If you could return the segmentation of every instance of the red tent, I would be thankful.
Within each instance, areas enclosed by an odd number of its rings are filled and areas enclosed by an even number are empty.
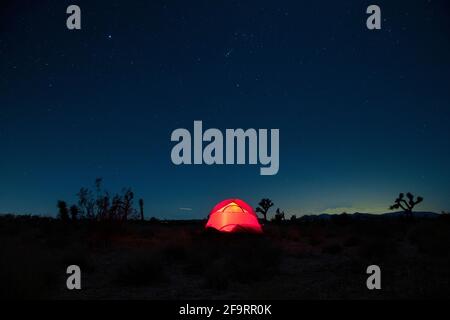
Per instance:
[[[205,228],[213,228],[223,232],[237,232],[241,231],[245,232],[262,233],[262,230],[258,220],[257,216],[252,207],[245,202],[239,199],[227,199],[219,203],[211,210],[208,221]]]

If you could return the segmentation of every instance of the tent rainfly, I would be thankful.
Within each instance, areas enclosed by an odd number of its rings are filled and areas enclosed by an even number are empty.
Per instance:
[[[262,233],[262,229],[258,221],[257,216],[252,207],[245,202],[239,199],[228,199],[220,202],[210,212],[208,221],[205,227],[206,229],[211,228],[217,229],[218,231],[225,232],[239,232]]]

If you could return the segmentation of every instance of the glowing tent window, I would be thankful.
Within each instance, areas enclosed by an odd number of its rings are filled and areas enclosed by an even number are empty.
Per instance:
[[[244,214],[248,213],[248,211],[241,207],[237,204],[233,202],[230,203],[230,204],[226,206],[219,210],[219,212],[224,213],[244,213]]]

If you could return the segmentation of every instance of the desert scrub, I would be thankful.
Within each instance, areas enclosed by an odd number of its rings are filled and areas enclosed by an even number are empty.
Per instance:
[[[61,261],[63,266],[76,265],[80,267],[84,271],[91,272],[95,270],[94,265],[90,250],[87,246],[84,246],[76,244],[78,245],[73,245],[64,250],[62,253]]]
[[[450,224],[436,221],[424,222],[418,225],[412,230],[408,238],[411,243],[416,246],[421,253],[432,256],[437,257],[450,257]]]
[[[55,267],[58,265],[53,254],[51,254],[48,249],[38,246],[33,246],[25,248],[16,242],[2,242],[0,249],[0,299],[45,299],[50,297],[50,293],[58,284],[60,274],[62,279],[65,275],[65,269]]]
[[[331,245],[327,245],[322,249],[322,253],[329,254],[338,254],[342,252],[343,250],[342,246],[339,244],[329,244]]]
[[[385,259],[392,256],[396,254],[398,250],[397,245],[398,245],[396,241],[392,239],[384,239],[381,238],[377,239],[370,239],[361,244],[358,249],[358,254],[361,258],[366,259],[372,261],[377,261]]]
[[[167,261],[170,262],[182,262],[186,260],[188,254],[187,253],[187,249],[185,244],[176,242],[172,242],[162,248],[162,254]]]
[[[123,286],[141,286],[152,285],[166,282],[168,279],[161,257],[158,255],[147,252],[139,252],[134,254],[118,267],[115,282]]]
[[[210,266],[205,272],[204,277],[204,281],[205,287],[218,290],[226,290],[229,286],[230,280],[230,271],[228,267],[228,263],[226,259],[223,258],[213,261]]]
[[[205,282],[207,286],[215,288],[224,288],[228,286],[229,282],[252,283],[269,278],[278,273],[281,253],[281,249],[263,237],[254,237],[241,235],[241,236],[226,237],[228,241],[226,243],[219,241],[218,249],[219,257],[210,263],[209,267],[205,270]]]
[[[352,247],[359,246],[361,243],[361,239],[358,237],[354,236],[350,236],[346,238],[343,244],[344,247]]]

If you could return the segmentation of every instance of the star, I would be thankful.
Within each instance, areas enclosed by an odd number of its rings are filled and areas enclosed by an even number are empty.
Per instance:
[[[233,51],[233,49],[228,50],[225,54],[225,57],[228,58],[231,54]]]

